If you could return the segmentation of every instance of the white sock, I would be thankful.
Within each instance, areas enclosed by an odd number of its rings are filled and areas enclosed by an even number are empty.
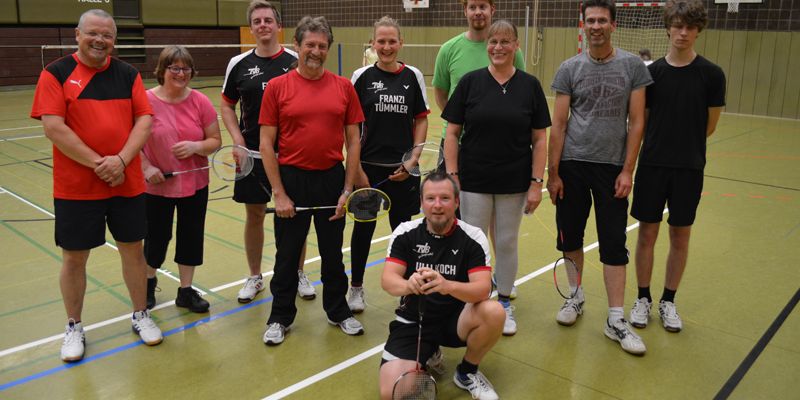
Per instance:
[[[610,307],[608,311],[608,319],[609,323],[612,323],[624,318],[624,311],[623,307]]]

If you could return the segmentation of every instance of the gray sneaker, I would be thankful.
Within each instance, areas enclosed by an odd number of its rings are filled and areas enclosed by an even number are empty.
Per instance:
[[[517,324],[513,312],[515,308],[512,304],[507,306],[508,307],[504,306],[504,310],[506,314],[506,318],[505,320],[502,334],[505,336],[512,336],[517,333]]]
[[[328,319],[328,323],[335,326],[339,326],[344,333],[348,335],[354,336],[363,335],[364,331],[363,325],[357,320],[353,317],[350,317],[340,322],[335,322]]]
[[[302,270],[298,270],[299,281],[298,282],[298,296],[306,300],[313,300],[316,296],[315,288],[313,286],[310,282],[306,274]]]
[[[351,311],[355,313],[359,313],[364,311],[366,305],[365,302],[365,289],[362,287],[351,287],[349,291],[348,301],[348,305]]]
[[[579,315],[582,315],[582,306],[584,303],[582,296],[575,296],[577,297],[565,301],[557,314],[557,318],[556,319],[559,324],[566,326],[574,325]]]
[[[290,328],[286,327],[279,323],[275,322],[268,325],[263,337],[263,342],[267,345],[278,345],[284,341],[286,332],[288,332]]]
[[[663,325],[666,330],[670,332],[680,332],[682,329],[682,321],[680,317],[677,312],[675,304],[672,302],[662,300],[659,304],[659,314]]]
[[[651,302],[646,298],[641,298],[636,300],[630,312],[630,321],[631,325],[637,328],[644,328],[647,326],[650,315],[651,306]]]

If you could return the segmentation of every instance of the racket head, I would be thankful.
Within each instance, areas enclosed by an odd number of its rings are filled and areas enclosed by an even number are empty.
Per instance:
[[[362,222],[369,222],[374,221],[388,214],[391,207],[391,201],[387,194],[380,190],[372,188],[363,188],[357,190],[350,194],[345,205],[345,210],[355,221]]]
[[[211,165],[214,172],[219,178],[228,181],[234,181],[242,179],[252,171],[254,164],[254,160],[249,150],[243,146],[235,145],[229,145],[222,147],[215,152],[211,160]]]
[[[571,299],[575,297],[581,284],[581,276],[576,263],[570,258],[565,256],[558,259],[555,264],[553,270],[553,276],[556,289],[560,296],[566,299]]]
[[[425,142],[416,145],[405,153],[403,155],[401,161],[402,165],[410,175],[417,176],[425,175],[438,169],[443,162],[444,157],[439,144],[429,142]]]
[[[414,369],[403,373],[395,382],[393,387],[392,396],[392,400],[432,400],[436,398],[437,393],[436,380],[426,371],[418,369]]]

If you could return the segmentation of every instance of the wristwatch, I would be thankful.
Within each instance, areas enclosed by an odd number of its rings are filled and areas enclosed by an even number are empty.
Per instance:
[[[535,177],[531,177],[531,181],[534,182],[538,183],[542,183],[545,181],[541,178]]]

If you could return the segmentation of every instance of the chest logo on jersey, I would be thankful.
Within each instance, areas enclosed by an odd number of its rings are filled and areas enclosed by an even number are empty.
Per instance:
[[[403,85],[404,89],[407,89],[405,90],[409,89],[410,85]]]
[[[368,88],[368,90],[374,90],[374,94],[375,93],[382,91],[387,90],[387,89],[382,81],[376,81],[378,82],[373,82],[371,83],[371,87]]]
[[[77,85],[78,87],[82,89],[81,80],[75,80],[71,79],[70,78],[69,83]]]
[[[453,254],[453,255],[457,255],[457,254],[459,251],[459,249],[451,249],[451,250]]]
[[[288,72],[289,68],[287,66],[286,68],[282,68],[282,69],[284,72]]]
[[[244,74],[245,77],[250,77],[248,78],[252,79],[258,76],[263,75],[264,72],[260,70],[261,69],[257,66],[248,69],[248,73]]]
[[[424,258],[422,257],[432,256],[431,249],[430,245],[426,242],[425,244],[417,244],[416,246],[416,250],[415,250],[418,255],[418,258]]]

